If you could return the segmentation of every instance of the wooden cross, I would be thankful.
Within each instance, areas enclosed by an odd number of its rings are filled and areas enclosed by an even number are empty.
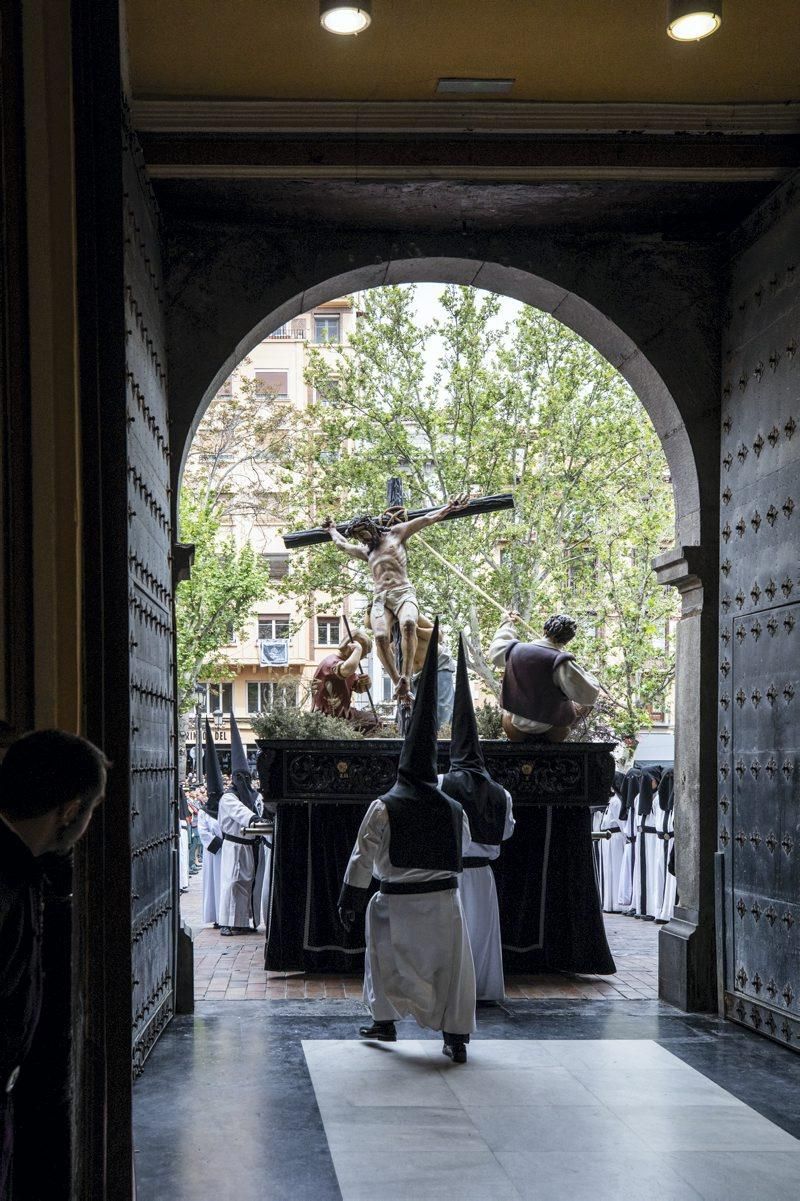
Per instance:
[[[514,508],[513,494],[501,494],[492,496],[470,499],[464,507],[444,517],[442,521],[447,521],[480,515],[486,513]],[[330,534],[327,529],[319,527],[284,535],[283,540],[287,549],[295,549],[306,546],[323,543],[330,540]],[[387,484],[387,502],[389,507],[403,506],[403,481],[395,477],[390,479]],[[442,505],[408,512],[406,521],[438,510]],[[342,522],[335,527],[342,533],[347,529],[348,522]],[[373,519],[380,524],[380,514]]]

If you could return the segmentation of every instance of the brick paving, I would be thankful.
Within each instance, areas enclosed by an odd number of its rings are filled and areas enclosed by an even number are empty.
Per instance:
[[[264,931],[247,936],[222,938],[217,931],[201,923],[202,874],[190,878],[189,891],[181,896],[181,915],[194,932],[195,998],[220,1000],[361,999],[361,976],[312,976],[301,973],[266,972],[263,966]],[[612,976],[555,974],[521,975],[506,977],[506,991],[509,999],[657,999],[657,953],[658,925],[617,915],[606,915],[606,931],[618,971]]]

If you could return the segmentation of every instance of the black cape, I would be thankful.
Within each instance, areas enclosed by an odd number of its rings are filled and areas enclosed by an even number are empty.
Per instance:
[[[419,683],[409,726],[401,752],[396,783],[381,799],[387,808],[390,830],[389,858],[393,866],[405,869],[458,872],[462,870],[462,843],[463,811],[461,806],[438,787],[437,765],[438,697],[437,665],[438,661],[438,617],[434,626]]]

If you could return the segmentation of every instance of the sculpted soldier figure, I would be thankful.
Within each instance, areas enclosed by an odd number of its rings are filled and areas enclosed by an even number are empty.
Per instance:
[[[375,589],[370,614],[378,655],[395,686],[395,697],[404,704],[412,700],[409,682],[415,658],[419,612],[416,591],[408,576],[406,543],[412,535],[442,520],[453,512],[466,508],[470,497],[466,492],[451,499],[444,507],[409,520],[392,522],[390,516],[379,521],[369,516],[357,516],[346,526],[344,535],[338,531],[331,517],[323,523],[335,545],[352,558],[366,561],[369,565]],[[391,632],[395,621],[399,624],[401,635],[401,666],[398,672],[391,650]]]

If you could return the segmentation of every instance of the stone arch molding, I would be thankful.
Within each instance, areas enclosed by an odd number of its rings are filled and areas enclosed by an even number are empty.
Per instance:
[[[691,438],[678,405],[661,374],[628,333],[594,305],[574,292],[530,272],[495,262],[466,259],[426,257],[394,260],[346,271],[295,294],[256,321],[218,364],[196,405],[191,422],[185,425],[180,460],[180,475],[196,428],[221,384],[252,349],[275,329],[321,303],[354,292],[387,285],[423,282],[468,285],[515,299],[552,315],[596,348],[623,376],[637,395],[651,419],[662,444],[672,477],[676,510],[676,546],[697,546],[700,540],[701,508],[700,478]],[[173,421],[174,435],[181,435],[180,423]]]

